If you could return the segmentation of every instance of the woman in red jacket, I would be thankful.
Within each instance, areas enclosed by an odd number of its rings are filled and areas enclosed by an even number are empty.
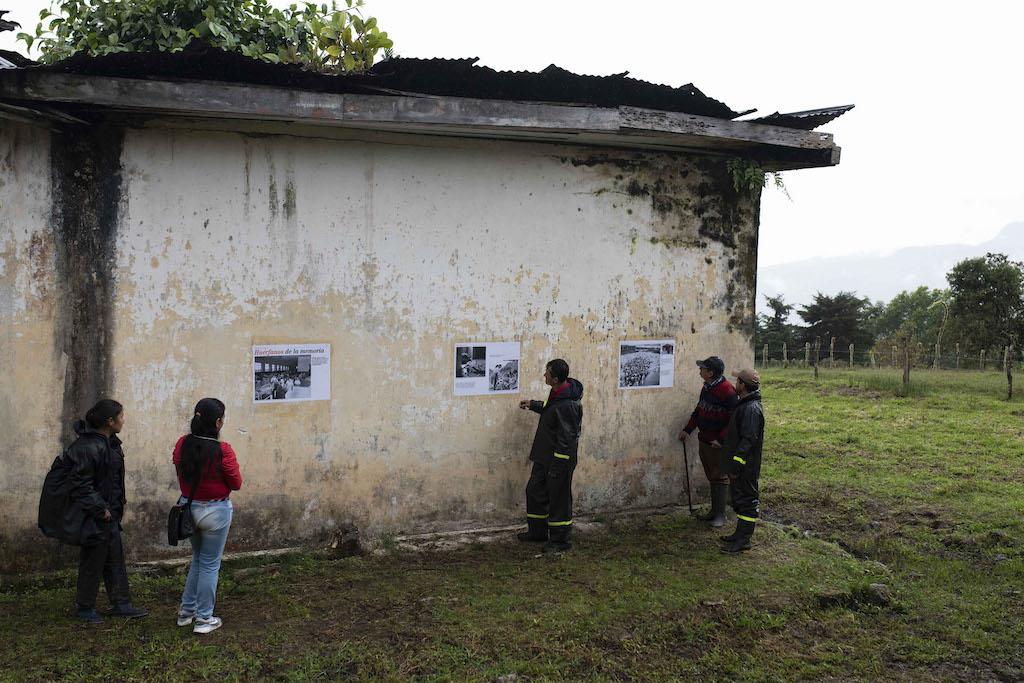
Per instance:
[[[225,406],[219,399],[205,397],[197,403],[191,423],[190,433],[179,438],[173,452],[173,462],[177,472],[183,504],[192,495],[191,512],[196,530],[190,538],[193,554],[176,622],[181,627],[194,623],[193,632],[206,634],[222,626],[222,619],[213,615],[220,565],[233,513],[230,492],[241,489],[242,481],[236,455],[229,443],[218,440],[224,421]]]

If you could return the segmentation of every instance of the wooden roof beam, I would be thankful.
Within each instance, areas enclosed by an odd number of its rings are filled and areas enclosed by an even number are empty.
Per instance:
[[[62,103],[139,114],[212,118],[236,118],[389,130],[408,129],[419,133],[454,134],[498,138],[514,130],[517,138],[527,139],[534,133],[540,142],[556,133],[568,137],[568,144],[603,144],[625,148],[697,150],[754,158],[769,168],[781,169],[837,165],[838,151],[831,134],[685,114],[628,107],[608,108],[543,103],[447,97],[338,94],[274,87],[203,81],[162,81],[44,72],[21,69],[0,71],[0,100]],[[573,140],[577,134],[592,141]]]

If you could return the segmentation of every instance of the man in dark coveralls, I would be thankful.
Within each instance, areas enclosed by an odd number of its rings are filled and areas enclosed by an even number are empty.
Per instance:
[[[544,375],[545,383],[552,388],[546,401],[524,400],[520,402],[520,409],[528,409],[540,415],[529,458],[534,463],[526,490],[528,531],[518,534],[518,540],[525,542],[545,542],[544,552],[562,552],[571,548],[572,502],[571,487],[572,477],[577,461],[578,444],[581,427],[583,386],[578,380],[569,377],[569,366],[563,359],[554,359],[547,364]]]
[[[723,553],[739,553],[751,548],[750,540],[759,516],[759,481],[764,433],[764,416],[761,401],[759,373],[752,369],[744,369],[735,374],[738,403],[732,413],[725,436],[724,449],[727,456],[723,468],[730,479],[732,506],[737,516],[737,528],[731,535],[721,537]]]

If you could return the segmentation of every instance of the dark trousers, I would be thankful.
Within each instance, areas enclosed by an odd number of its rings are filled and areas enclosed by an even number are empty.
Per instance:
[[[729,479],[728,475],[724,473],[722,465],[725,456],[723,448],[713,446],[709,443],[702,441],[698,441],[698,451],[702,465],[709,483],[714,484],[729,484]]]
[[[104,583],[108,599],[112,606],[131,603],[128,580],[121,534],[117,522],[109,523],[110,530],[109,538],[99,544],[81,547],[76,596],[76,604],[81,608],[95,608],[101,577]]]
[[[528,526],[531,534],[535,537],[547,536],[551,541],[569,541],[572,522],[572,499],[571,486],[575,463],[570,460],[555,459],[550,464],[534,463],[526,489]]]
[[[731,480],[731,500],[732,506],[739,520],[754,523],[759,519],[759,499],[758,480],[740,477]]]

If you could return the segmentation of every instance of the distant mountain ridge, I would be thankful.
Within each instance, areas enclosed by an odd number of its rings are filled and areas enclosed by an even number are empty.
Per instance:
[[[945,275],[959,261],[993,252],[1007,254],[1011,259],[1024,261],[1024,222],[1015,222],[1006,226],[992,239],[977,245],[955,244],[907,247],[890,253],[818,258],[763,267],[758,270],[758,312],[765,312],[764,297],[783,294],[786,302],[801,305],[808,304],[816,292],[832,295],[840,291],[854,291],[859,295],[887,302],[902,291],[915,289],[922,285],[932,288],[943,288],[947,286]]]

